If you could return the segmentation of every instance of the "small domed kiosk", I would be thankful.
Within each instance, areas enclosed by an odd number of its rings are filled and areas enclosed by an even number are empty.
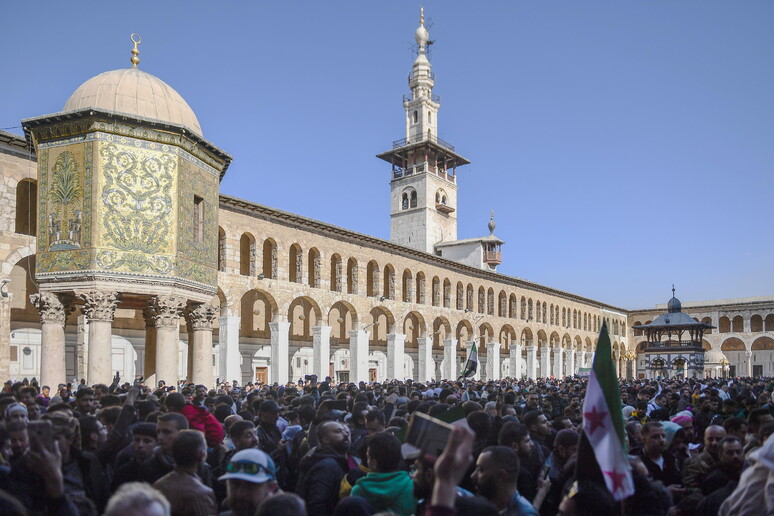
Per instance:
[[[212,325],[216,311],[207,304],[217,292],[218,200],[219,183],[232,157],[205,140],[197,116],[180,94],[162,80],[139,69],[138,35],[132,35],[132,68],[104,72],[83,83],[66,101],[61,112],[23,120],[24,132],[37,153],[39,186],[36,277],[40,291],[31,300],[41,313],[43,357],[42,383],[52,385],[65,381],[64,322],[68,312],[78,307],[86,318],[88,349],[81,374],[90,384],[111,382],[111,324],[117,307],[144,311],[146,318],[145,374],[172,384],[178,379],[178,340],[180,315],[185,313],[194,334],[190,374],[197,383],[212,384]],[[196,328],[203,330],[197,341]]]
[[[675,290],[673,285],[672,291],[673,295],[667,304],[667,313],[662,314],[649,324],[632,326],[632,330],[641,330],[645,332],[647,343],[644,350],[645,358],[645,368],[649,378],[670,377],[703,377],[705,358],[705,351],[702,346],[703,335],[706,330],[714,328],[712,325],[697,321],[682,311],[682,304],[675,296]]]

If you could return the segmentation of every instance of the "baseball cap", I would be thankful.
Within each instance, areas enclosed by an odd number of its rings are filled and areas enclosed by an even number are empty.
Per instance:
[[[276,479],[276,469],[273,460],[264,452],[258,449],[250,448],[235,453],[227,465],[226,469],[227,473],[219,478],[218,480],[236,479],[254,483],[264,483]]]
[[[279,405],[273,400],[265,400],[260,404],[259,409],[260,412],[264,412],[279,413],[280,409]]]

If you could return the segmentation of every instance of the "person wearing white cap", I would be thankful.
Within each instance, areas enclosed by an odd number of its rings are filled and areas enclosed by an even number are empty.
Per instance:
[[[226,474],[218,478],[227,482],[227,502],[230,510],[219,514],[221,516],[253,516],[264,501],[277,492],[276,468],[272,459],[264,452],[258,449],[250,448],[235,453],[226,467]]]

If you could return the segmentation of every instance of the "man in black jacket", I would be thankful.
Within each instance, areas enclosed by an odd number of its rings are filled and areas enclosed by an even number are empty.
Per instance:
[[[329,421],[318,425],[316,431],[319,445],[313,448],[301,459],[299,467],[301,472],[296,487],[296,493],[306,500],[309,516],[324,516],[332,514],[337,504],[340,484],[349,467],[345,456],[350,444],[350,436],[348,427],[336,421]]]

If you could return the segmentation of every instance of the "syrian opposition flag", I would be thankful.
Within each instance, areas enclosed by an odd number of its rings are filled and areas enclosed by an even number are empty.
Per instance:
[[[589,378],[583,409],[583,431],[578,452],[578,461],[577,478],[603,478],[607,488],[616,501],[623,500],[634,493],[634,486],[630,466],[626,457],[624,425],[619,387],[611,354],[611,346],[606,323],[603,321]],[[599,469],[594,472],[580,470],[583,468],[594,469],[597,464]],[[586,462],[586,452],[591,460]]]
[[[477,370],[478,366],[478,357],[477,346],[475,342],[473,342],[466,364],[464,369],[460,375],[460,378],[468,378],[474,376]]]

